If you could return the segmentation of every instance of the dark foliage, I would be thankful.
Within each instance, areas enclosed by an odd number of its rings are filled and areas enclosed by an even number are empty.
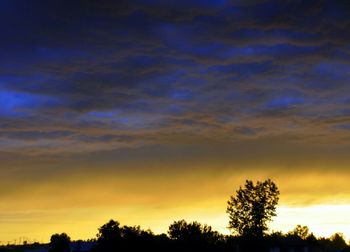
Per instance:
[[[212,227],[205,224],[203,225],[197,222],[188,223],[184,220],[179,220],[181,221],[176,221],[172,224],[169,227],[168,233],[174,244],[182,251],[192,251],[196,250],[206,251],[217,250],[222,249],[223,245],[223,241],[224,237],[217,232],[212,230]]]
[[[229,215],[229,228],[240,235],[251,237],[262,237],[265,231],[268,230],[267,223],[275,215],[276,208],[279,198],[279,192],[277,187],[274,182],[269,179],[262,182],[258,181],[255,185],[252,181],[246,180],[244,188],[240,187],[236,192],[236,196],[231,196],[228,202],[227,211]]]
[[[59,234],[54,234],[51,236],[50,243],[50,252],[70,252],[70,238],[66,233],[63,233]]]
[[[99,232],[97,235],[97,244],[93,250],[96,251],[106,252],[119,251],[139,251],[143,250],[158,251],[163,251],[169,243],[169,238],[165,235],[155,235],[149,230],[143,230],[138,226],[120,226],[119,222],[111,220],[99,228]]]

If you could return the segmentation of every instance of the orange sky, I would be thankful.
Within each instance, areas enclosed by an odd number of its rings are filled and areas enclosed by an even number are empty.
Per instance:
[[[335,232],[342,232],[348,237],[350,220],[347,213],[350,206],[350,189],[346,186],[349,176],[345,171],[341,177],[337,172],[347,168],[339,166],[334,170],[328,170],[320,165],[313,167],[309,165],[301,166],[301,164],[284,166],[275,164],[268,167],[263,163],[255,165],[255,169],[248,168],[245,164],[230,165],[224,162],[182,161],[173,164],[164,160],[144,164],[148,169],[131,167],[129,162],[129,168],[120,171],[112,166],[101,167],[82,173],[78,168],[76,172],[69,171],[39,179],[35,183],[22,177],[18,187],[8,189],[8,194],[2,194],[0,218],[0,236],[3,241],[19,241],[20,237],[46,242],[53,233],[66,232],[74,239],[84,239],[96,237],[97,228],[112,218],[128,225],[140,225],[144,228],[151,228],[155,233],[165,232],[172,221],[180,219],[195,220],[212,225],[217,230],[223,233],[230,233],[226,228],[228,221],[225,211],[227,198],[247,179],[260,180],[269,177],[275,181],[281,192],[281,196],[276,218],[270,225],[271,229],[286,232],[294,228],[297,224],[306,225],[318,236],[329,236]],[[182,168],[176,170],[180,163]]]

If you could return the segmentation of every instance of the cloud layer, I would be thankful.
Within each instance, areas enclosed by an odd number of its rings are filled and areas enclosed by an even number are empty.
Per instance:
[[[176,132],[185,136],[220,137],[231,140],[286,135],[307,137],[347,142],[349,126],[349,48],[348,43],[349,35],[347,19],[350,9],[347,1],[286,1],[282,2],[268,1],[180,1],[170,4],[159,1],[107,1],[103,4],[93,1],[56,1],[48,3],[41,1],[4,1],[1,5],[2,35],[5,39],[1,41],[0,104],[2,149],[13,150],[29,147],[45,152],[52,150],[71,152],[78,149],[91,151],[164,142],[161,136]],[[71,143],[71,148],[66,146],[67,141]]]

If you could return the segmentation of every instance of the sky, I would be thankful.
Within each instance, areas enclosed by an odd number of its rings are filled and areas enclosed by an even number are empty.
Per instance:
[[[126,225],[140,225],[157,233],[166,232],[169,225],[177,219],[195,220],[208,224],[222,233],[229,233],[226,202],[247,179],[256,181],[271,178],[277,185],[281,193],[276,217],[270,226],[271,230],[291,231],[297,224],[306,225],[318,236],[329,236],[338,230],[350,239],[350,169],[350,3],[346,0],[280,0],[183,0],[171,1],[149,0],[116,1],[78,0],[1,0],[0,7],[0,243],[28,240],[47,242],[53,233],[65,232],[74,239],[94,238],[98,228],[112,218]]]

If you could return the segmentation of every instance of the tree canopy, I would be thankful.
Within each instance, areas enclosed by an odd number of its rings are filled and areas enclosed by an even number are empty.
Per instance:
[[[63,233],[59,234],[54,234],[51,236],[50,243],[50,252],[70,252],[70,238],[66,233]]]
[[[241,187],[237,190],[235,196],[231,196],[228,201],[227,212],[229,216],[229,228],[235,232],[243,236],[253,236],[258,237],[263,236],[264,232],[268,229],[267,222],[271,220],[273,216],[276,216],[276,206],[279,200],[279,191],[275,183],[269,179],[262,181],[257,181],[255,185],[251,180],[247,180],[243,188]]]
[[[189,240],[196,241],[212,241],[217,240],[219,236],[218,232],[212,230],[211,226],[197,222],[196,221],[188,223],[184,220],[179,220],[170,225],[169,228],[168,233],[171,239],[186,241],[191,241]]]
[[[310,235],[309,232],[309,228],[306,226],[297,225],[293,230],[294,231],[289,232],[289,236],[290,235],[296,236],[304,240],[306,240],[309,236]]]

